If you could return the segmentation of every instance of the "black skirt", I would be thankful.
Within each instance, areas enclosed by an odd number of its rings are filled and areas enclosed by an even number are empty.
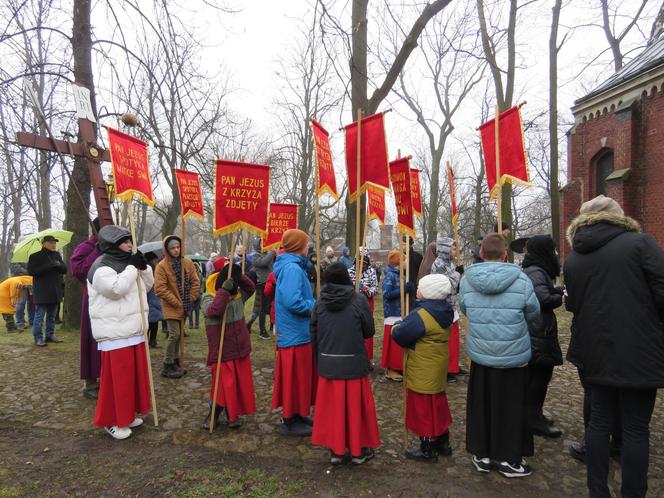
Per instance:
[[[479,458],[488,458],[501,462],[519,463],[522,457],[534,455],[533,438],[527,423],[528,367],[512,368],[493,368],[472,363],[471,368],[467,396],[467,414],[466,445],[467,451]]]

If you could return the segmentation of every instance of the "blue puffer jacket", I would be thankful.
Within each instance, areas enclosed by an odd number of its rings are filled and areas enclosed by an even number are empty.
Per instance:
[[[400,294],[400,288],[399,271],[398,267],[388,266],[385,271],[382,285],[384,317],[401,317]],[[412,285],[410,282],[406,282],[404,288],[405,293],[412,293]]]
[[[275,298],[275,304],[277,336],[277,346],[283,348],[310,343],[310,316],[315,304],[311,286],[308,280],[306,272],[308,261],[307,257],[290,253],[283,253],[278,256],[273,267],[273,271],[277,280]]]
[[[467,352],[472,361],[484,366],[500,368],[512,368],[526,365],[531,357],[531,347],[528,323],[537,319],[541,310],[530,279],[515,264],[494,262],[473,264],[466,272],[460,287],[460,309],[468,318]]]
[[[164,319],[162,310],[161,301],[159,297],[155,294],[154,288],[149,291],[147,295],[148,307],[148,322],[152,323],[160,321]]]

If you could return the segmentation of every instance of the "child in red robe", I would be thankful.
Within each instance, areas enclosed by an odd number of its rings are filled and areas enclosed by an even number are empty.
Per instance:
[[[231,429],[241,426],[239,416],[254,414],[256,407],[250,356],[251,348],[250,338],[244,315],[244,303],[255,292],[255,287],[250,278],[243,274],[240,266],[234,263],[231,270],[231,278],[228,278],[228,264],[208,279],[206,291],[201,303],[206,322],[206,333],[208,341],[208,355],[207,362],[211,369],[210,409],[201,427],[209,431],[211,420],[214,416],[214,426],[218,427],[220,414],[225,411],[228,424]],[[224,314],[226,315],[224,337],[221,356],[220,370],[217,383],[217,361],[220,347],[221,329]],[[217,391],[216,406],[212,406],[214,398],[215,386]]]
[[[394,325],[391,331],[393,339],[404,348],[404,373],[407,391],[406,412],[406,427],[420,437],[420,447],[406,450],[406,458],[427,462],[436,462],[438,454],[449,456],[452,452],[449,442],[449,429],[452,419],[445,391],[447,376],[449,349],[450,330],[454,317],[454,312],[450,304],[445,300],[451,291],[451,283],[446,275],[434,274],[423,277],[419,283],[417,293],[417,307],[401,322]]]
[[[325,284],[311,318],[311,335],[319,375],[312,438],[312,443],[330,448],[330,460],[333,465],[338,465],[349,459],[354,464],[361,464],[374,457],[374,448],[381,446],[373,396],[369,379],[368,359],[363,340],[373,336],[375,332],[373,319],[367,299],[364,295],[354,292],[354,288],[345,266],[341,263],[333,263],[325,271]]]

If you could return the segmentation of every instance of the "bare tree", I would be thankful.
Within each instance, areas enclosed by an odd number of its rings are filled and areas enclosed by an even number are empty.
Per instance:
[[[404,70],[400,73],[398,85],[393,91],[410,109],[426,135],[429,148],[430,160],[423,163],[430,183],[428,201],[425,205],[427,222],[424,228],[424,246],[436,238],[438,223],[438,209],[442,193],[440,187],[441,165],[447,141],[454,129],[453,118],[470,92],[483,78],[486,65],[482,60],[478,35],[471,22],[472,11],[467,9],[461,12],[455,12],[445,18],[443,22],[431,24],[422,36],[423,42],[420,49],[426,70],[407,80]],[[435,104],[433,110],[427,111],[424,101],[432,99],[428,95],[418,96],[408,89],[414,86],[413,79],[431,82],[431,90]]]
[[[642,0],[636,12],[631,18],[619,35],[616,31],[615,22],[617,15],[617,7],[614,12],[610,12],[609,0],[600,0],[602,15],[602,26],[613,56],[614,66],[615,72],[622,68],[624,55],[621,50],[620,45],[628,34],[637,24],[643,11],[649,0]]]
[[[560,203],[558,173],[559,169],[558,113],[558,54],[564,42],[558,43],[558,33],[562,4],[562,0],[554,0],[554,5],[552,9],[552,17],[549,41],[549,139],[550,161],[550,174],[549,189],[551,212],[552,236],[557,243],[560,239]]]
[[[370,44],[368,38],[368,0],[353,0],[351,4],[351,27],[350,34],[342,28],[340,22],[329,14],[330,8],[323,0],[317,0],[324,13],[323,19],[328,21],[322,31],[331,30],[341,36],[348,54],[351,109],[354,121],[359,110],[366,115],[375,113],[396,82],[400,73],[417,45],[420,35],[428,23],[449,4],[451,0],[436,0],[425,5],[404,35],[399,49],[385,72],[373,76],[380,84],[369,78],[368,56]],[[352,248],[356,248],[356,217],[347,195],[346,200],[346,242]],[[366,218],[364,195],[359,200],[362,210],[360,224]],[[370,84],[374,87],[370,97],[368,88]]]
[[[308,28],[304,23],[297,46],[290,59],[281,61],[281,68],[278,74],[284,85],[283,96],[277,103],[277,116],[284,134],[278,139],[279,149],[283,159],[273,173],[272,184],[279,187],[274,192],[278,191],[284,199],[299,204],[298,227],[309,232],[313,231],[315,211],[312,199],[316,195],[313,152],[314,148],[312,131],[309,119],[313,118],[322,121],[330,111],[338,106],[341,98],[331,84],[332,72],[332,62],[322,54],[321,40],[317,30],[318,20],[314,11],[313,22]],[[323,214],[332,210],[336,211],[339,205],[335,202],[329,205],[320,206]]]

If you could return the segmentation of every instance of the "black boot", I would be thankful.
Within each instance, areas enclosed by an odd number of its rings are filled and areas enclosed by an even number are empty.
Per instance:
[[[172,363],[165,363],[162,370],[161,375],[166,378],[177,379],[182,377],[182,372]]]
[[[209,411],[201,427],[205,430],[210,430],[211,419],[213,415],[212,407],[210,407]],[[219,418],[224,408],[216,406],[218,407],[214,411],[214,424],[215,430],[219,427],[220,421],[219,423]]]
[[[433,444],[436,451],[438,455],[445,456],[452,456],[452,449],[449,442],[449,432],[446,433],[436,438]]]
[[[186,369],[182,369],[180,364],[180,360],[181,359],[177,358],[174,360],[174,364],[176,368],[180,373],[181,371],[181,375],[185,375],[187,372],[187,370]]]
[[[421,443],[419,448],[406,450],[406,457],[413,460],[430,463],[433,463],[438,461],[436,450],[434,448],[434,444],[431,438],[427,437],[421,437],[420,439]]]

